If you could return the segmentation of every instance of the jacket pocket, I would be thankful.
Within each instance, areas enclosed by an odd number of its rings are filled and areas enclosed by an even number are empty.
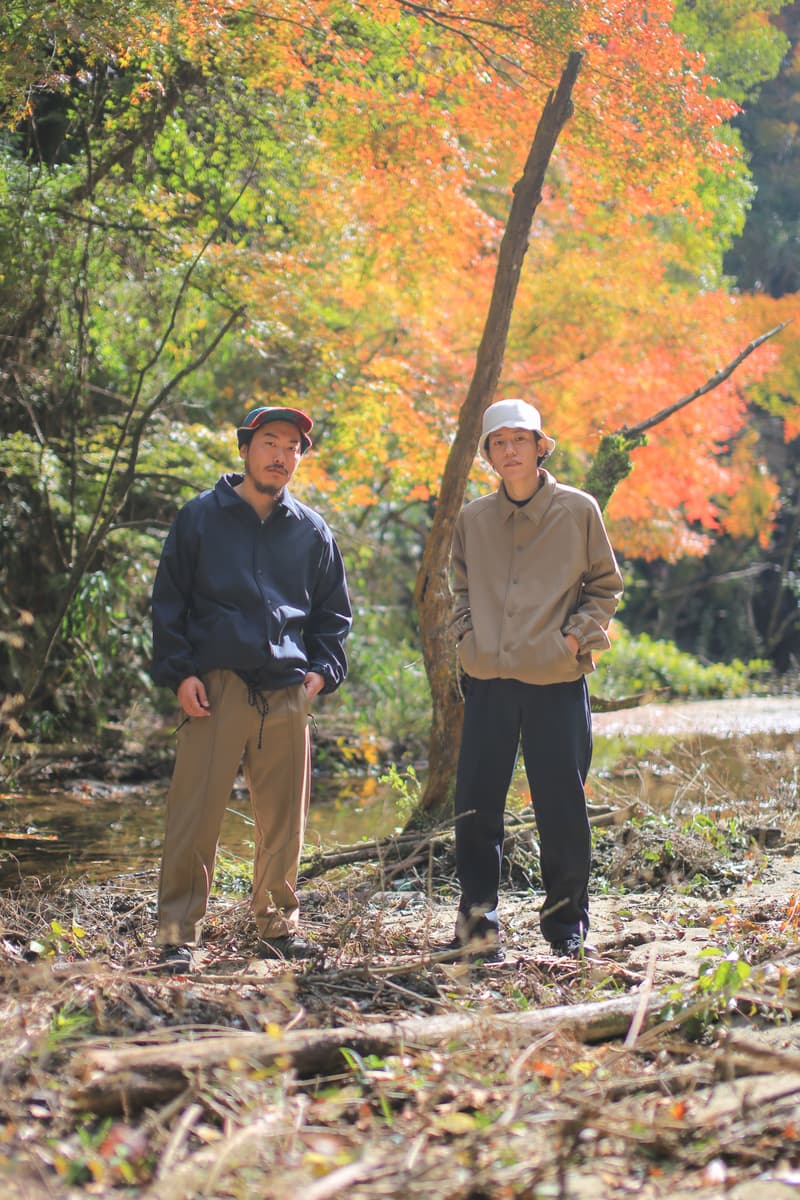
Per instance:
[[[458,644],[457,648],[458,658],[463,671],[467,674],[477,677],[481,677],[481,673],[478,669],[478,657],[475,642],[475,634],[474,629],[468,629]]]
[[[569,648],[559,629],[542,634],[520,649],[517,677],[525,682],[541,685],[576,681],[583,673],[581,665]]]

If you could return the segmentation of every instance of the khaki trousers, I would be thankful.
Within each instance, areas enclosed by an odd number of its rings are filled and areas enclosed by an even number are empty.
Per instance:
[[[175,767],[167,799],[166,826],[158,894],[158,944],[196,944],[200,938],[214,871],[220,829],[240,764],[248,787],[255,824],[255,845],[252,905],[259,935],[272,938],[292,932],[299,924],[299,901],[295,890],[310,796],[309,702],[303,685],[261,693],[269,705],[263,721],[259,707],[250,703],[247,686],[235,672],[216,670],[204,677],[210,705],[210,716],[188,720],[178,732]]]

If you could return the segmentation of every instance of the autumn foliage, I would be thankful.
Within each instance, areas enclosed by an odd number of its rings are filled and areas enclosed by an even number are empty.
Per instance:
[[[407,522],[417,547],[423,539],[481,337],[513,188],[545,102],[572,51],[584,56],[570,118],[549,167],[517,298],[499,390],[535,398],[559,447],[551,465],[562,481],[580,484],[602,435],[636,423],[693,390],[754,337],[792,315],[790,303],[734,294],[722,272],[722,254],[742,225],[751,187],[733,120],[740,104],[776,67],[784,42],[768,20],[779,0],[744,0],[726,7],[659,0],[466,0],[460,5],[397,0],[122,0],[113,6],[67,0],[46,6],[11,0],[0,19],[0,111],[4,123],[0,299],[5,314],[0,417],[16,462],[38,480],[45,455],[51,493],[25,497],[34,557],[71,571],[95,513],[103,509],[109,532],[164,517],[197,485],[198,452],[217,463],[231,461],[231,427],[244,409],[267,399],[308,406],[317,421],[316,453],[304,465],[302,486],[348,534],[351,562],[368,558],[393,522]],[[780,413],[790,434],[799,428],[793,396],[799,364],[788,337],[762,347],[726,383],[655,430],[608,507],[609,526],[619,553],[647,559],[703,554],[719,531],[766,541],[778,499],[750,420],[754,403]],[[47,603],[33,590],[15,598],[18,611]],[[112,486],[101,491],[96,476],[112,471]],[[478,464],[473,486],[488,482]]]

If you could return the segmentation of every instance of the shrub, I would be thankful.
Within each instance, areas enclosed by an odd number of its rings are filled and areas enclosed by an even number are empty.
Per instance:
[[[352,634],[347,643],[349,666],[348,681],[334,698],[338,717],[346,716],[356,732],[374,732],[391,743],[397,754],[410,747],[415,749],[426,745],[431,719],[431,698],[420,645],[410,642],[403,632],[397,631],[398,617],[393,607],[362,605],[356,611]]]
[[[664,698],[710,698],[742,696],[765,690],[771,667],[767,660],[733,661],[729,663],[705,664],[690,654],[682,651],[672,642],[655,640],[644,633],[634,637],[620,624],[614,630],[612,646],[599,657],[599,671],[590,677],[591,693],[611,699],[656,689],[664,690]]]

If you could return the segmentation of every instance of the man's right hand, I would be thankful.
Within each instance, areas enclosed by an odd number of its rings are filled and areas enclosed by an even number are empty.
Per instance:
[[[183,711],[189,717],[206,717],[210,715],[210,708],[204,683],[198,676],[189,676],[182,681],[177,689],[177,697]]]

